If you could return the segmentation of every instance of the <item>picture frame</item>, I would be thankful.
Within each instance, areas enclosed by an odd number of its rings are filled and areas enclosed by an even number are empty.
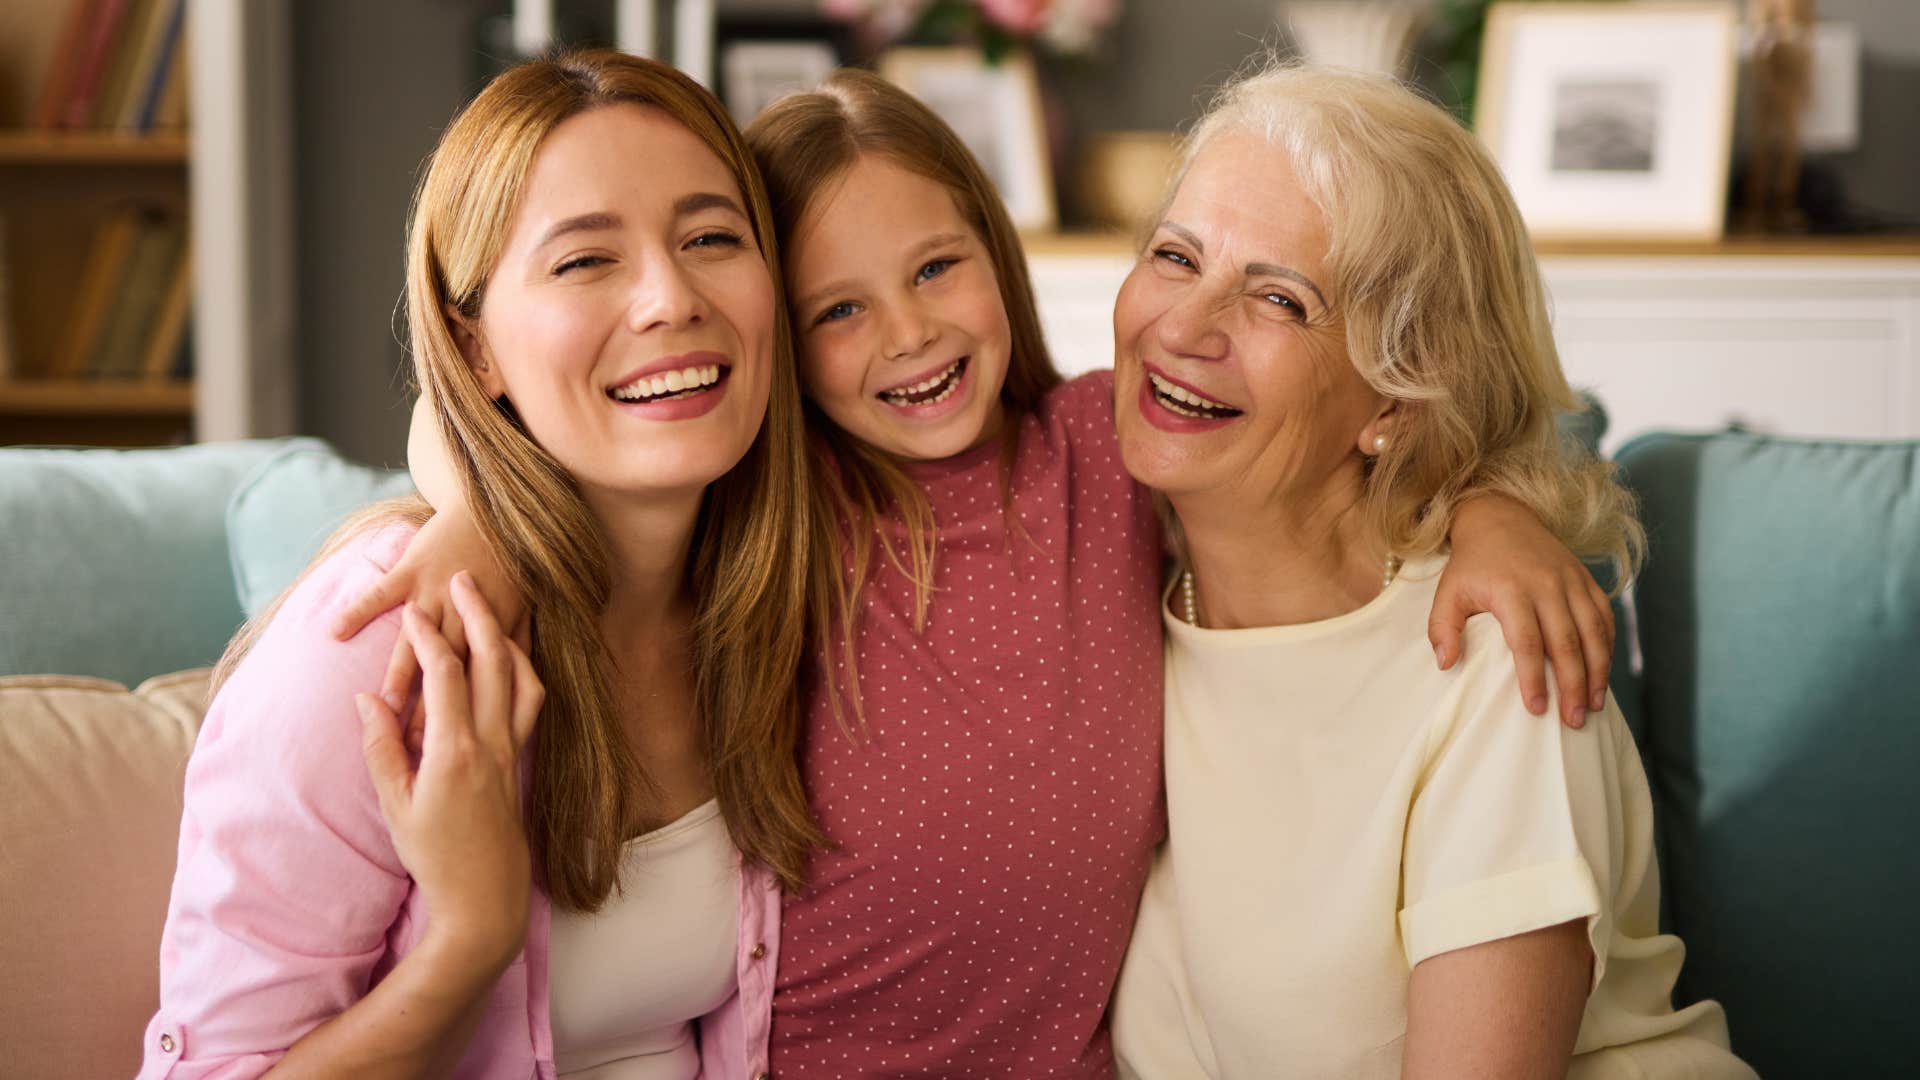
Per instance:
[[[1498,163],[1535,241],[1714,241],[1724,236],[1740,39],[1737,11],[1726,2],[1495,3],[1488,10],[1474,128]]]
[[[1058,222],[1046,124],[1033,60],[1023,54],[1010,54],[991,66],[979,51],[967,48],[893,48],[881,55],[876,66],[880,75],[916,96],[951,126],[980,162],[998,190],[1017,229],[1027,233],[1052,231]]]
[[[855,54],[852,34],[846,25],[818,17],[792,14],[771,16],[723,15],[716,20],[714,47],[715,90],[739,126],[744,128],[767,106],[787,94],[815,88],[835,70],[851,63]]]

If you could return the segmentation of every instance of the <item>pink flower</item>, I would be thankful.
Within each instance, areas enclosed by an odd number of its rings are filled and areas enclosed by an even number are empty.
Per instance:
[[[829,18],[858,25],[861,38],[876,46],[899,38],[915,24],[931,0],[820,0],[822,12]]]
[[[979,7],[987,19],[1009,32],[1022,36],[1031,36],[1039,32],[1046,24],[1050,0],[977,0]]]

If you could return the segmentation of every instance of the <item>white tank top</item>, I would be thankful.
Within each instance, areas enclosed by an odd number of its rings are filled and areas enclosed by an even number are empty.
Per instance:
[[[737,990],[738,864],[717,802],[712,799],[669,825],[627,841],[621,871],[621,890],[596,915],[553,911],[549,961],[550,1017],[556,1068],[559,1076],[607,1080],[691,1080],[701,1072],[693,1020],[714,1010]]]

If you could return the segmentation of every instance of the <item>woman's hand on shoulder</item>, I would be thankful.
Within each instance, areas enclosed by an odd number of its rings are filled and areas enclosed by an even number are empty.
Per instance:
[[[363,750],[398,857],[419,888],[431,917],[427,935],[450,955],[469,955],[479,967],[473,974],[491,979],[516,955],[525,939],[532,865],[521,807],[519,759],[530,738],[545,694],[527,654],[505,634],[469,575],[461,572],[452,580],[452,610],[463,625],[471,656],[464,664],[432,621],[410,605],[403,614],[404,639],[410,643],[422,666],[425,728],[417,766],[409,752],[399,716],[387,702],[364,693],[356,698],[363,720]]]
[[[468,650],[465,627],[451,599],[451,583],[456,574],[467,572],[491,610],[523,650],[531,648],[526,602],[494,558],[477,526],[462,508],[438,512],[419,530],[394,566],[336,617],[330,629],[337,640],[350,639],[381,614],[404,603],[413,606],[435,626],[456,658],[465,658]],[[410,635],[403,633],[395,643],[380,695],[389,701],[406,701],[421,667]],[[416,706],[407,721],[407,745],[417,752],[420,748],[422,711]]]
[[[1473,613],[1490,612],[1496,617],[1513,656],[1525,707],[1538,716],[1547,709],[1546,661],[1550,659],[1559,691],[1561,719],[1570,727],[1582,727],[1587,712],[1604,708],[1616,629],[1610,600],[1585,567],[1526,507],[1502,495],[1478,495],[1460,507],[1452,532],[1452,556],[1440,582],[1429,622],[1429,636],[1441,670],[1450,669],[1461,656],[1465,622]]]

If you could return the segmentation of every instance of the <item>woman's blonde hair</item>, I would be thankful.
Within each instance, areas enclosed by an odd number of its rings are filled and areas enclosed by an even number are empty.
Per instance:
[[[1400,405],[1388,444],[1370,466],[1365,491],[1365,512],[1393,550],[1407,556],[1441,551],[1461,497],[1486,492],[1504,493],[1530,508],[1575,554],[1612,559],[1623,583],[1637,566],[1645,544],[1630,494],[1615,481],[1613,466],[1559,436],[1555,415],[1583,408],[1560,369],[1542,283],[1525,225],[1497,166],[1479,142],[1444,110],[1389,76],[1269,60],[1260,70],[1225,86],[1185,142],[1168,200],[1205,144],[1225,132],[1252,133],[1285,152],[1299,183],[1322,214],[1330,240],[1331,303],[1344,324],[1349,359],[1372,388]]]
[[[496,77],[445,130],[416,192],[409,228],[405,308],[415,371],[480,532],[532,610],[533,660],[547,693],[534,743],[529,829],[543,888],[564,909],[594,911],[616,890],[624,841],[636,830],[665,822],[616,714],[611,674],[620,660],[609,655],[600,627],[613,587],[601,530],[568,473],[525,432],[508,402],[488,399],[451,333],[447,309],[477,320],[488,279],[507,241],[535,156],[547,135],[572,116],[617,103],[659,108],[700,138],[727,167],[739,188],[774,286],[776,326],[767,418],[743,461],[708,488],[700,510],[688,563],[696,604],[691,651],[702,750],[735,845],[795,888],[821,835],[810,815],[796,760],[803,697],[797,684],[806,643],[810,567],[828,553],[806,495],[809,484],[802,418],[771,210],[744,140],[713,96],[672,67],[610,50],[570,53],[521,64]],[[385,508],[385,516],[418,520],[426,513],[418,502]],[[384,516],[378,508],[347,526],[361,530]],[[636,170],[669,164],[635,162]]]
[[[992,181],[952,128],[912,95],[870,72],[844,68],[815,90],[783,97],[761,113],[748,127],[745,135],[767,184],[779,236],[787,245],[810,207],[865,155],[875,155],[943,187],[989,254],[1010,329],[1011,354],[1000,397],[1005,410],[1002,486],[1010,501],[1011,449],[1023,418],[1037,410],[1045,393],[1062,382],[1046,346],[1019,235]],[[820,580],[816,600],[816,636],[843,643],[842,665],[852,672],[854,603],[870,574],[876,537],[887,559],[916,585],[915,626],[923,626],[931,590],[935,540],[933,516],[925,494],[895,460],[844,432],[810,402],[806,408],[814,440],[824,451],[828,464],[815,470],[814,506],[826,520],[846,523],[829,534],[845,548],[831,563],[852,568]],[[907,554],[903,560],[889,539],[884,525],[894,514],[905,525]]]

